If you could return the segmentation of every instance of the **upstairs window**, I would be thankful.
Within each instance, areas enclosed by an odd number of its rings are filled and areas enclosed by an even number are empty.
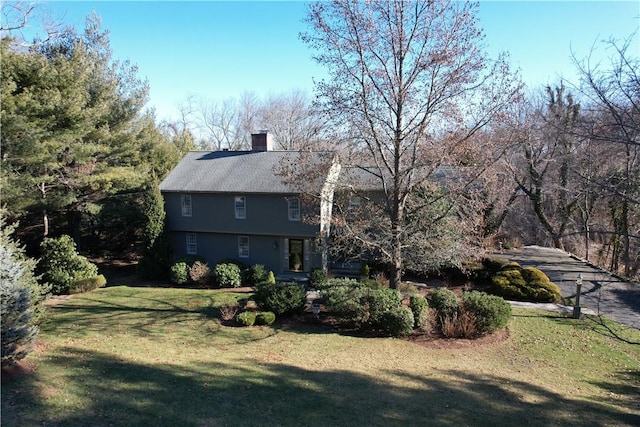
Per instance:
[[[289,221],[300,221],[301,219],[301,215],[300,200],[296,198],[293,198],[288,200],[288,217]]]
[[[249,237],[247,236],[239,236],[238,239],[238,254],[239,258],[249,258]]]
[[[191,217],[192,215],[192,202],[191,195],[187,194],[183,194],[182,196],[181,194],[181,204],[182,216],[185,217]]]
[[[197,253],[197,243],[196,234],[194,233],[186,233],[186,250],[187,254],[192,255],[198,254]]]
[[[243,196],[236,196],[234,200],[235,216],[236,219],[246,219],[246,198]]]

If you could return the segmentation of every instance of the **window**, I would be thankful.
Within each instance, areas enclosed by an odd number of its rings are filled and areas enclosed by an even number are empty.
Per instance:
[[[293,198],[288,200],[288,217],[290,221],[300,221],[301,217],[300,200],[296,198]]]
[[[235,197],[234,205],[235,209],[235,218],[238,219],[245,219],[246,217],[246,198],[243,196],[239,196]]]
[[[239,236],[238,239],[238,256],[241,258],[249,258],[249,237],[247,236]]]
[[[193,255],[197,254],[197,245],[196,234],[194,233],[186,233],[186,250],[187,254]]]
[[[191,195],[187,194],[182,194],[181,197],[182,216],[185,217],[191,217],[192,215],[192,204]]]

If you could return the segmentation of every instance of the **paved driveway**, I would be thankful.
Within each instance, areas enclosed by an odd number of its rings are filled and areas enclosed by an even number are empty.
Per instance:
[[[523,266],[534,266],[546,273],[549,278],[561,288],[562,296],[576,298],[576,280],[580,272],[583,277],[583,283],[580,294],[580,304],[632,328],[640,329],[640,284],[627,282],[619,279],[606,272],[596,268],[560,250],[535,246],[528,246],[516,251],[508,251],[503,255]]]

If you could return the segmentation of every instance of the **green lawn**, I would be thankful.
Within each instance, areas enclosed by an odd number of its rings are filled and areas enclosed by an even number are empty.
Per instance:
[[[506,425],[640,425],[640,332],[611,324],[602,325],[592,319],[577,321],[546,312],[514,310],[507,340],[478,347],[460,346],[456,349],[429,348],[405,340],[342,335],[314,325],[240,328],[219,325],[214,308],[230,295],[220,291],[131,287],[119,286],[80,295],[50,308],[50,320],[42,329],[37,350],[26,359],[35,371],[2,384],[2,426],[84,425],[99,426],[275,426]],[[244,299],[247,294],[231,294]]]

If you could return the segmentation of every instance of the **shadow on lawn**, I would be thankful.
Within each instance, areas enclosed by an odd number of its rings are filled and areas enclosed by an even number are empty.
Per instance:
[[[477,425],[554,425],[567,423],[573,425],[640,425],[640,415],[624,413],[615,406],[560,395],[537,386],[496,376],[472,374],[463,370],[433,370],[430,376],[420,377],[399,370],[383,371],[372,377],[340,369],[319,371],[281,364],[261,363],[249,357],[239,357],[232,363],[205,363],[194,366],[159,365],[153,366],[125,361],[102,353],[64,348],[51,355],[51,364],[58,368],[65,384],[64,391],[53,389],[52,378],[45,377],[39,372],[2,386],[2,407],[3,425],[79,425],[230,426],[301,426]],[[633,393],[618,388],[616,392]]]

